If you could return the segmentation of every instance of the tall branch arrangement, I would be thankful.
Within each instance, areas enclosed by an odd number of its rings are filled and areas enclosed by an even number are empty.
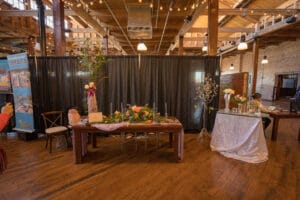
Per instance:
[[[196,87],[196,95],[195,99],[199,101],[206,103],[204,104],[206,105],[212,102],[213,98],[218,94],[218,87],[219,87],[213,79],[211,75],[210,74],[206,74],[208,75],[205,78],[204,83],[203,83]]]
[[[103,53],[101,49],[101,44],[99,43],[91,48],[90,39],[86,39],[83,44],[82,48],[81,49],[81,54],[79,57],[79,61],[81,69],[81,70],[90,72],[89,73],[89,75],[90,81],[95,82],[95,83],[102,80],[103,79],[105,75],[103,71],[103,65],[109,61]]]

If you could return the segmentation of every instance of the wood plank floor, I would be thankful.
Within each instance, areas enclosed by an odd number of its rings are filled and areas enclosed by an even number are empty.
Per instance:
[[[155,149],[154,138],[146,152],[141,141],[139,148],[135,153],[133,144],[128,144],[125,152],[121,152],[117,137],[97,138],[98,148],[91,151],[85,163],[77,165],[73,165],[73,158],[71,149],[62,151],[56,150],[51,154],[44,148],[45,140],[41,139],[28,142],[22,141],[13,135],[1,135],[0,140],[0,145],[4,147],[8,155],[9,162],[7,170],[0,177],[0,200],[45,199],[111,199],[115,200],[124,199],[128,200],[137,199],[185,199],[300,199],[300,144],[297,140],[298,129],[300,121],[295,119],[285,119],[280,121],[278,140],[274,142],[270,140],[271,127],[267,131],[267,143],[269,151],[269,161],[259,164],[250,164],[224,157],[217,153],[209,150],[209,140],[202,143],[196,142],[197,134],[185,134],[185,157],[183,162],[175,163],[172,149],[168,148],[167,136],[162,137],[163,143],[160,149]]]

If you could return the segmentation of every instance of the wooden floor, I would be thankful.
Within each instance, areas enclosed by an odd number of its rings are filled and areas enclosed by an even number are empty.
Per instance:
[[[197,134],[185,134],[185,157],[183,162],[177,164],[174,160],[174,154],[167,144],[167,136],[162,137],[163,143],[160,149],[156,150],[153,141],[145,152],[142,141],[139,145],[139,150],[135,152],[132,144],[128,144],[125,152],[121,152],[117,137],[97,138],[98,146],[96,150],[89,149],[91,152],[85,163],[77,165],[73,165],[73,158],[71,149],[65,150],[56,150],[51,155],[44,148],[45,140],[41,139],[28,142],[19,140],[13,135],[1,135],[0,142],[7,152],[9,161],[8,169],[0,177],[0,200],[12,199],[14,200],[31,199],[99,199],[103,200],[110,199],[114,200],[125,199],[157,199],[162,200],[175,199],[262,199],[300,199],[300,144],[297,140],[298,127],[300,126],[299,119],[280,120],[278,141],[270,141],[271,126],[267,131],[267,143],[269,151],[269,160],[260,164],[250,164],[224,157],[218,153],[210,151],[208,141],[202,143],[196,142]]]

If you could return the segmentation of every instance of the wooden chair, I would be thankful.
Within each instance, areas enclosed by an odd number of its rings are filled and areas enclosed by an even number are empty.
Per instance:
[[[50,138],[50,146],[49,153],[53,152],[52,151],[52,138],[56,136],[64,135],[66,139],[67,145],[69,146],[68,138],[69,136],[69,129],[65,126],[63,124],[63,111],[52,111],[48,112],[45,112],[41,114],[43,118],[45,128],[45,132],[47,137],[46,140],[46,144],[45,148],[49,147],[48,146],[48,141]]]

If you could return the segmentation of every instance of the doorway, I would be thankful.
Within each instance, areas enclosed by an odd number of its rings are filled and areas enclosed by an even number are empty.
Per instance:
[[[296,94],[296,90],[297,88],[300,84],[300,72],[298,73],[292,73],[276,74],[275,77],[275,84],[273,94],[273,100],[278,100],[281,98],[288,98],[292,97]]]

